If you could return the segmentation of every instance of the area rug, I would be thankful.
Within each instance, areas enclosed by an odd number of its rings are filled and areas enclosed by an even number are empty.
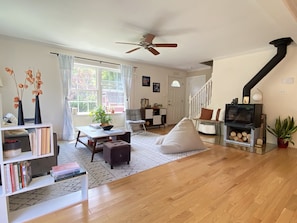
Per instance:
[[[61,164],[75,161],[88,172],[89,184],[89,188],[93,188],[106,183],[146,170],[166,163],[205,151],[206,150],[199,150],[174,154],[162,154],[156,146],[155,144],[156,138],[160,135],[148,132],[145,132],[131,136],[131,159],[130,164],[124,163],[115,166],[112,170],[109,164],[104,161],[102,153],[96,153],[92,163],[91,160],[91,151],[79,142],[75,148],[75,142],[67,142],[63,141],[59,142],[60,148],[60,152],[58,158],[58,163]],[[68,193],[80,190],[80,180],[74,178],[74,179],[63,181],[57,184],[32,191],[15,195],[10,197],[10,210],[15,210],[44,201],[51,199],[55,197],[64,195]]]

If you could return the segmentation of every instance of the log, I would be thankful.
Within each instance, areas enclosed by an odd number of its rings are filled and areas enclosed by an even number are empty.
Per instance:
[[[263,144],[263,139],[258,138],[256,142],[256,144],[262,146]]]
[[[236,132],[234,131],[233,130],[230,134],[230,136],[235,137],[236,136]]]

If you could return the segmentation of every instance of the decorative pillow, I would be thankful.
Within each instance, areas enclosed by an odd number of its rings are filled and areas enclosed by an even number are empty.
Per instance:
[[[218,119],[218,121],[224,121],[225,119],[225,110],[223,109],[221,109],[220,112]]]
[[[218,121],[219,121],[219,118],[221,109],[220,108],[218,109],[214,109],[213,111],[211,120]]]
[[[167,135],[163,136],[160,137],[156,139],[156,144],[160,146],[159,147],[160,151],[165,154],[172,153],[176,153],[190,151],[194,150],[205,149],[206,148],[197,132],[191,119],[185,118],[183,118]]]
[[[213,110],[211,109],[202,108],[201,110],[201,114],[200,119],[207,120],[211,120],[213,112]]]

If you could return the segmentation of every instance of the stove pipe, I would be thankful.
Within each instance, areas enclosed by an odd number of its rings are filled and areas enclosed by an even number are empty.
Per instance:
[[[269,43],[277,47],[277,53],[261,70],[244,86],[243,91],[243,103],[245,104],[249,104],[250,102],[250,92],[253,87],[263,78],[283,59],[286,55],[287,51],[287,47],[292,41],[293,40],[289,37],[285,38],[282,38],[274,40]]]

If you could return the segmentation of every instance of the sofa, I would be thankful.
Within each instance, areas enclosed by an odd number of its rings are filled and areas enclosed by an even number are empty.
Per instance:
[[[48,174],[52,168],[52,166],[57,166],[58,162],[59,147],[57,143],[57,134],[53,132],[53,139],[54,147],[53,145],[54,151],[54,156],[53,156],[31,160],[32,177],[35,177],[43,175]],[[23,152],[30,151],[31,149],[28,132],[23,131],[25,132],[20,132],[16,133],[8,132],[4,133],[5,139],[13,140],[17,140],[21,142],[22,153]]]

